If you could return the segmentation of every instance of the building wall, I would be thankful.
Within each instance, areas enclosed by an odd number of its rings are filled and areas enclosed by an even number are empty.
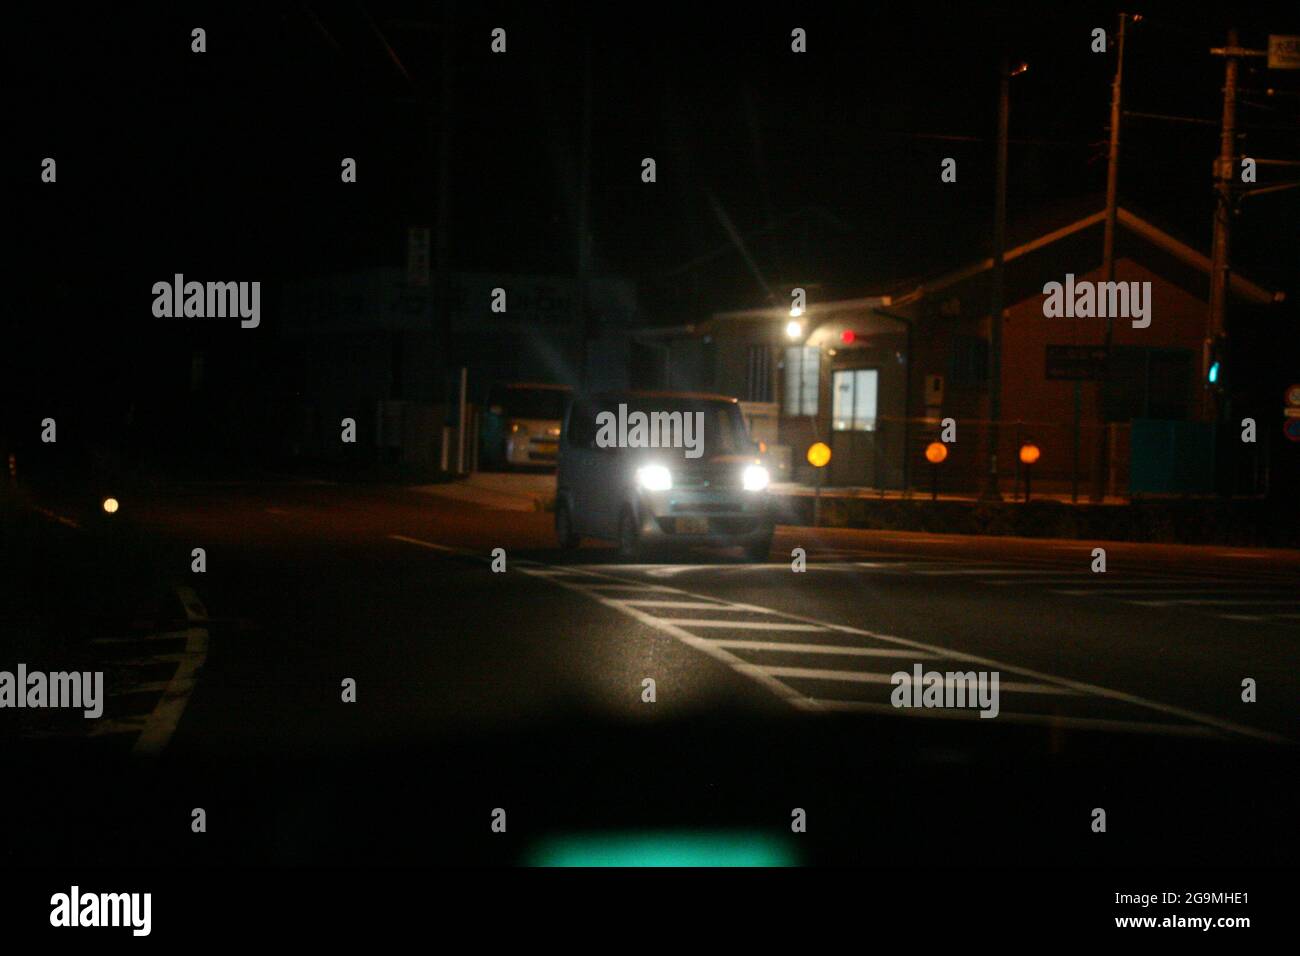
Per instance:
[[[396,451],[401,457],[426,459],[447,415],[455,415],[459,367],[469,368],[469,402],[478,402],[493,382],[534,381],[581,385],[585,370],[594,387],[618,387],[626,383],[627,345],[625,330],[636,319],[636,286],[615,276],[592,279],[588,304],[592,327],[585,331],[575,315],[575,283],[571,278],[460,272],[449,277],[446,302],[435,302],[428,287],[409,287],[404,270],[385,267],[346,273],[323,275],[285,283],[282,331],[286,352],[297,361],[289,416],[294,423],[286,450],[295,454],[337,457],[372,453],[378,443],[391,450],[392,435],[419,432]],[[379,403],[409,404],[401,428],[389,428],[381,435]],[[342,448],[337,440],[338,420],[345,415],[358,420],[357,446]],[[506,312],[492,311],[494,288],[506,290]]]
[[[1106,320],[1099,318],[1044,318],[1043,295],[1021,300],[1010,307],[1003,328],[1002,416],[1006,420],[1069,422],[1073,421],[1073,382],[1048,380],[1046,376],[1045,357],[1047,344],[1094,345],[1104,342]],[[1207,304],[1131,259],[1119,259],[1116,264],[1116,281],[1152,282],[1151,326],[1144,329],[1133,328],[1130,319],[1116,319],[1112,327],[1115,348],[1132,347],[1186,350],[1192,361],[1192,372],[1187,387],[1186,398],[1189,410],[1198,408],[1200,363],[1207,311]],[[1083,386],[1083,421],[1094,424],[1102,422],[1101,385],[1090,382]],[[1081,276],[1076,275],[1075,280],[1102,281],[1100,269]]]

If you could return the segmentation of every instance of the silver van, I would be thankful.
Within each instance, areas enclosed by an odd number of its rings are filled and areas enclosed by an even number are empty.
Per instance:
[[[759,460],[759,448],[748,435],[737,400],[726,396],[693,393],[640,391],[602,394],[574,398],[566,412],[560,443],[555,514],[556,532],[562,548],[576,548],[584,536],[617,541],[622,558],[637,559],[650,549],[699,545],[740,547],[751,560],[767,559],[775,526],[767,490],[770,476]]]

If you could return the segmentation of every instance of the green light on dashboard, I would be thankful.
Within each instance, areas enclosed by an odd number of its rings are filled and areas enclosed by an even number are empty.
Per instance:
[[[780,867],[797,865],[795,855],[788,843],[763,832],[696,832],[668,831],[659,833],[622,833],[565,835],[548,838],[532,848],[524,863],[529,866],[550,867]]]

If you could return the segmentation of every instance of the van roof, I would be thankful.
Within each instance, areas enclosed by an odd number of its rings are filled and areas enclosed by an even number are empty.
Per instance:
[[[659,398],[682,399],[704,401],[716,401],[734,404],[738,401],[735,397],[716,393],[681,391],[653,390],[623,390],[598,393],[596,397],[603,399],[620,398]]]

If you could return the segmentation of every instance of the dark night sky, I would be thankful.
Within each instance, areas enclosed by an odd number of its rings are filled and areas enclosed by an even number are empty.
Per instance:
[[[990,232],[997,59],[1002,46],[1031,69],[1013,81],[1012,137],[1010,196],[1012,216],[1102,192],[1111,57],[1088,52],[1090,28],[1116,23],[1112,4],[642,4],[460,3],[456,11],[451,267],[498,272],[570,272],[573,267],[582,37],[591,35],[593,80],[592,227],[596,270],[626,273],[641,282],[647,322],[682,321],[684,265],[705,256],[693,302],[721,308],[759,303],[763,293],[733,251],[708,197],[712,195],[752,246],[769,283],[860,288],[962,262],[986,250]],[[405,225],[431,219],[437,136],[429,121],[439,72],[439,4],[269,3],[251,5],[137,5],[8,12],[3,39],[10,107],[5,179],[17,196],[9,226],[18,251],[12,278],[18,288],[2,351],[7,406],[121,384],[146,373],[151,354],[181,336],[239,335],[237,330],[161,329],[149,312],[151,283],[178,271],[204,278],[253,279],[402,262]],[[1130,42],[1127,108],[1217,120],[1222,67],[1207,51],[1234,22],[1248,44],[1261,45],[1268,31],[1300,33],[1300,12],[1229,5],[1192,17],[1181,4],[1153,8]],[[1211,163],[1218,141],[1213,127],[1132,121],[1127,125],[1121,198],[1208,247]],[[1251,201],[1237,224],[1238,269],[1299,294],[1298,192]],[[1250,95],[1240,110],[1249,149],[1262,156],[1300,158],[1300,100]],[[1300,89],[1300,76],[1244,72],[1244,86]],[[487,45],[494,25],[508,29],[509,53],[494,57]],[[40,159],[58,158],[58,186],[38,183]],[[338,183],[342,156],[358,158],[359,184]],[[789,53],[789,30],[807,28],[810,53]],[[958,183],[939,183],[939,160],[958,159]],[[189,30],[207,28],[209,53],[191,54]],[[643,156],[658,160],[658,184],[638,180]],[[390,60],[370,23],[389,41],[410,79]]]

